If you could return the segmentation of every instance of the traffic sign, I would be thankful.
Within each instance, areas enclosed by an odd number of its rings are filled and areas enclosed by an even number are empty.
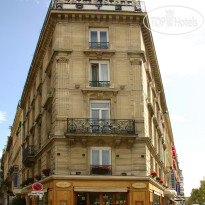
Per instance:
[[[41,191],[43,189],[43,185],[40,183],[34,183],[32,186],[33,190],[36,191]]]

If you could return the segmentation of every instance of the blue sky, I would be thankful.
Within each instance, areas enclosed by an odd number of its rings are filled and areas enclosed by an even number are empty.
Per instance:
[[[204,120],[205,112],[204,108],[205,96],[204,92],[205,84],[205,63],[204,59],[205,39],[205,25],[195,31],[188,34],[178,35],[163,35],[153,31],[154,40],[164,86],[165,93],[171,119],[176,148],[179,158],[180,166],[183,170],[186,196],[190,194],[192,188],[197,188],[205,175],[205,163],[203,163],[205,156],[205,129]],[[4,148],[9,134],[9,126],[12,125],[18,102],[21,97],[22,91],[33,56],[42,25],[46,14],[49,0],[14,0],[1,2],[0,21],[1,26],[0,39],[0,57],[1,55],[0,65],[0,151]],[[145,1],[147,9],[149,12],[153,9],[163,6],[172,5],[180,5],[193,8],[203,14],[205,13],[205,3],[201,0],[190,1],[188,0],[160,0],[156,1],[150,0]]]

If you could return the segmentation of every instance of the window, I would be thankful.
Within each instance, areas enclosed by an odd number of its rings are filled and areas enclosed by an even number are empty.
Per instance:
[[[110,86],[109,75],[109,63],[107,62],[91,62],[90,67],[90,86],[93,87],[106,87]]]
[[[91,29],[90,32],[89,38],[90,38],[89,42],[89,47],[93,49],[107,49],[109,48],[108,37],[108,30],[106,29]]]
[[[97,101],[95,102],[91,102],[91,129],[92,133],[108,133],[110,130],[110,103],[108,102]]]
[[[95,147],[91,148],[91,174],[99,174],[104,175],[111,174],[111,148],[109,147]]]
[[[18,173],[14,173],[14,186],[15,188],[18,187]]]

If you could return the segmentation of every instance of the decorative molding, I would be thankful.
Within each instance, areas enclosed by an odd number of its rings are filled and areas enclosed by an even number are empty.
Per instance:
[[[145,53],[143,50],[128,50],[127,53],[130,57],[135,58],[136,58],[136,57],[141,59],[144,63],[147,61]]]
[[[97,99],[106,99],[116,97],[117,93],[118,95],[118,91],[117,89],[107,88],[101,88],[103,89],[97,88],[98,89],[94,88],[86,88],[88,89],[83,89],[81,90],[83,94],[84,95],[88,97],[91,97]]]
[[[69,58],[66,56],[57,56],[56,59],[57,63],[68,63],[69,62]]]
[[[130,58],[130,61],[131,65],[142,65],[142,59],[140,58]]]
[[[71,183],[63,181],[59,181],[61,182],[57,182],[56,185],[57,187],[62,188],[68,188],[72,186]]]
[[[103,49],[86,49],[85,51],[84,49],[84,54],[90,57],[96,58],[99,59],[103,59],[105,57],[110,57],[114,55],[116,51],[115,50]]]

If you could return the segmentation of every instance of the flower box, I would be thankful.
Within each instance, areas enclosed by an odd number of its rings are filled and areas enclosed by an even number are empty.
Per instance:
[[[34,177],[31,177],[27,179],[28,183],[34,183]]]
[[[35,174],[35,179],[37,180],[41,180],[41,174],[37,174],[36,176]]]
[[[151,175],[153,178],[157,176],[159,174],[155,171],[154,171],[150,173],[152,174]]]
[[[159,182],[162,184],[164,183],[164,180],[161,179]]]
[[[161,177],[156,177],[156,179],[159,183],[161,179],[162,181]]]
[[[110,169],[109,167],[105,166],[100,167],[96,166],[94,167],[92,167],[92,173],[95,174],[108,174],[108,173]]]
[[[48,169],[43,169],[42,171],[45,176],[49,176],[50,172],[50,168],[46,168]]]

